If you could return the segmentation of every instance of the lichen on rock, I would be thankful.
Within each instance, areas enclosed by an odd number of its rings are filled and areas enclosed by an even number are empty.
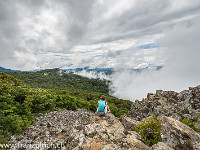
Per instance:
[[[200,135],[191,128],[181,122],[170,117],[162,116],[161,119],[162,123],[161,132],[162,136],[162,141],[166,143],[172,147],[178,150],[184,149],[185,150],[199,150],[200,148]]]

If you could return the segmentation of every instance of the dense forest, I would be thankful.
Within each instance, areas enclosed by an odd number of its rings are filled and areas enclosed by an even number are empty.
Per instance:
[[[85,108],[95,112],[97,108],[97,103],[101,95],[106,95],[108,104],[113,114],[117,117],[123,114],[127,114],[130,109],[132,102],[127,100],[121,100],[109,95],[108,82],[95,79],[90,79],[57,69],[50,69],[42,71],[34,72],[14,72],[6,73],[0,72],[0,143],[6,143],[10,136],[16,134],[20,134],[24,128],[30,126],[31,124],[39,113],[44,113],[60,109],[76,110],[79,108]]]
[[[11,72],[7,73],[9,74],[24,82],[27,85],[33,88],[38,88],[53,89],[64,90],[73,91],[80,90],[88,92],[105,93],[107,94],[109,91],[108,86],[105,81],[103,81],[95,79],[91,79],[74,74],[71,72],[67,72],[57,68],[55,69],[51,69],[34,72]]]

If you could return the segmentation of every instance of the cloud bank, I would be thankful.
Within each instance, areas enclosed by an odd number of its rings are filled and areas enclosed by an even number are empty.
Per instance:
[[[116,70],[126,70],[113,75],[112,83],[113,94],[119,97],[133,100],[137,98],[145,97],[144,93],[153,92],[157,89],[178,90],[199,84],[198,75],[199,77],[199,36],[200,0],[195,0],[191,1],[185,0],[167,0],[163,1],[157,0],[117,0],[85,0],[83,1],[69,0],[0,0],[0,66],[7,68],[21,70],[29,70],[53,68],[58,67],[63,69],[72,68],[79,68],[88,66],[91,68],[113,68]],[[150,66],[164,66],[161,70],[157,71],[148,70],[144,71],[139,74],[131,72],[128,70],[147,68]],[[87,76],[95,76],[91,74]]]
[[[186,0],[165,0],[167,1],[154,0],[150,2],[146,0],[142,0],[139,2],[135,0],[95,0],[97,1],[89,0],[82,1],[62,0],[19,0],[13,1],[11,0],[1,1],[0,10],[0,43],[1,47],[0,54],[0,65],[7,68],[25,70],[32,70],[40,68],[46,68],[61,67],[65,68],[69,66],[74,67],[90,66],[93,67],[105,67],[114,66],[116,62],[115,55],[109,55],[120,50],[124,50],[141,45],[150,43],[154,43],[157,38],[163,35],[167,31],[172,29],[174,25],[199,15],[200,2],[197,0],[190,2]],[[106,55],[111,57],[103,57],[103,59],[92,57],[97,55]]]
[[[200,55],[199,43],[200,37],[200,28],[199,30],[200,16],[191,21],[183,22],[175,26],[156,42],[161,45],[159,50],[163,52],[164,65],[163,69],[159,70],[146,70],[139,73],[132,72],[128,70],[120,73],[116,73],[113,78],[111,87],[114,91],[113,95],[125,99],[129,99],[133,100],[138,99],[140,100],[145,97],[148,92],[154,92],[159,89],[166,90],[171,90],[180,91],[188,88],[189,87],[200,85],[200,78],[199,80],[200,72],[200,65],[199,67],[200,61],[199,57]]]

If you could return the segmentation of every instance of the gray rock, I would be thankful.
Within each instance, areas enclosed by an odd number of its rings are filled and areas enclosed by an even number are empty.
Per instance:
[[[161,119],[162,123],[161,132],[162,141],[169,145],[177,150],[183,150],[181,149],[188,150],[199,150],[200,148],[200,134],[199,134],[189,127],[181,122],[170,117],[162,116]]]
[[[88,122],[88,124],[90,120],[93,115],[93,113],[87,110],[81,109],[77,110],[79,111],[61,110],[60,110],[41,115],[40,117],[38,117],[31,127],[25,129],[25,131],[19,136],[14,136],[10,139],[9,144],[13,144],[18,143],[29,145],[31,144],[44,143],[49,146],[53,146],[58,145],[64,147],[65,144],[67,149],[71,149],[81,145],[81,140],[84,138],[81,133],[79,134],[79,125],[82,125],[83,122]],[[78,135],[81,135],[78,139],[74,138]],[[68,146],[67,143],[71,143]],[[18,148],[16,147],[12,149],[16,149]],[[19,147],[18,147],[19,150],[21,148]],[[46,149],[44,148],[39,148],[42,149]]]
[[[125,115],[121,115],[123,116],[120,116],[120,120],[127,131],[128,130],[132,130],[133,128],[134,127],[138,125],[139,121],[137,121]]]
[[[166,91],[158,90],[157,89],[156,94],[150,93],[147,94],[147,98],[146,98],[141,101],[136,101],[132,104],[131,109],[129,115],[133,118],[138,121],[140,121],[145,118],[151,116],[157,117],[161,115],[172,117],[177,116],[180,120],[183,116],[184,117],[190,120],[194,119],[194,117],[198,114],[200,114],[200,86],[196,86],[198,87],[189,88],[189,90],[185,90],[179,93],[172,91]]]
[[[175,150],[169,146],[165,143],[164,142],[160,142],[158,143],[153,145],[149,150]]]
[[[42,143],[52,147],[49,149],[59,149],[76,150],[80,149],[87,150],[94,149],[92,150],[109,149],[122,149],[126,150],[130,149],[134,149],[141,150],[139,149],[147,150],[150,148],[142,142],[142,139],[138,133],[131,131],[125,134],[125,129],[121,122],[115,116],[108,112],[104,117],[100,117],[89,111],[82,109],[77,110],[79,111],[60,110],[44,114],[37,118],[36,121],[19,136],[14,136],[10,139],[9,144],[14,144],[19,143],[28,145],[33,144],[37,145]],[[126,121],[130,123],[133,123],[131,118],[125,117]],[[38,149],[47,149],[47,147],[41,147],[40,144]],[[15,147],[12,149],[20,149],[20,147]],[[35,149],[30,147],[25,148],[28,149]],[[54,146],[60,146],[58,147]]]

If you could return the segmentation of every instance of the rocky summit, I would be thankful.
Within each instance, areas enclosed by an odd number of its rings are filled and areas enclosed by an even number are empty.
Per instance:
[[[65,110],[61,110],[50,112],[46,114],[41,114],[31,126],[25,129],[21,135],[17,136],[12,136],[8,144],[12,146],[10,149],[44,149],[81,150],[174,150],[200,150],[200,134],[194,129],[199,129],[200,117],[195,117],[200,114],[200,86],[194,88],[190,88],[179,93],[171,91],[164,91],[158,90],[155,94],[149,93],[147,97],[141,101],[135,101],[133,104],[129,114],[117,118],[109,112],[101,118],[94,113],[85,109],[78,109],[77,111]],[[139,132],[134,131],[133,129],[144,122],[145,118],[150,118],[153,117],[161,123],[160,135],[161,141],[151,146],[145,143],[145,137]],[[184,124],[184,119],[196,122],[193,124]],[[147,134],[152,134],[147,130],[146,130]]]
[[[185,90],[179,93],[172,91],[166,91],[158,90],[157,89],[156,94],[150,93],[147,94],[147,98],[146,98],[141,101],[136,100],[132,106],[130,112],[130,116],[136,120],[140,121],[141,120],[147,117],[152,116],[157,117],[163,115],[172,117],[178,120],[179,120],[184,117],[190,120],[195,119],[196,115],[200,113],[200,86],[196,86],[198,87],[190,87],[189,90]]]
[[[26,147],[26,149],[32,149],[33,145],[40,147],[41,145],[40,149],[52,149],[56,148],[65,150],[78,149],[90,150],[111,149],[144,149],[149,149],[149,147],[144,144],[141,137],[138,133],[134,131],[130,131],[126,133],[124,127],[120,121],[110,113],[106,114],[104,117],[100,117],[93,113],[83,109],[80,109],[77,111],[61,110],[48,113],[37,118],[33,125],[25,130],[22,135],[18,136],[12,136],[8,144],[16,144],[16,147],[13,146],[13,149],[18,148],[17,146],[20,145]]]

